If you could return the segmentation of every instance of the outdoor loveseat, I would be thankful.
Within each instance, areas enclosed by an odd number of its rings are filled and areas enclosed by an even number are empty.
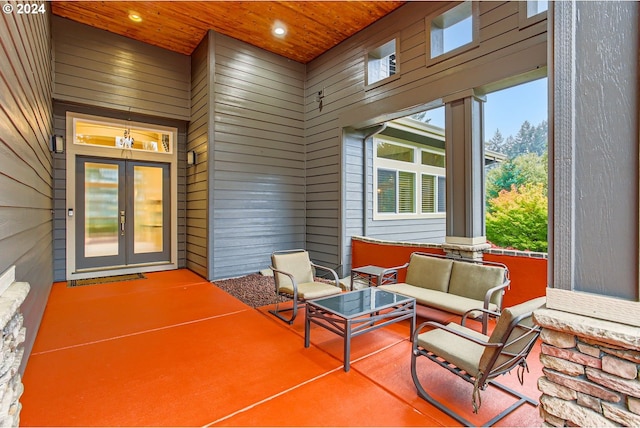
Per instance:
[[[505,291],[510,284],[508,268],[503,264],[479,260],[463,259],[451,259],[435,254],[413,252],[408,263],[397,268],[407,268],[405,283],[383,284],[379,288],[416,298],[418,304],[448,312],[461,316],[472,309],[481,308],[490,311],[499,313],[502,308],[502,297]],[[482,333],[486,335],[488,323],[488,316],[481,311],[471,312],[471,318],[482,317]]]

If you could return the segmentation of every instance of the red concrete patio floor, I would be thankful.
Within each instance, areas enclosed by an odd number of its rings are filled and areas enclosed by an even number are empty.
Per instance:
[[[352,339],[351,371],[342,371],[342,339],[320,327],[312,325],[311,348],[304,349],[304,312],[291,327],[271,316],[265,308],[253,309],[188,270],[170,272],[146,274],[148,279],[70,288],[64,283],[54,283],[39,332],[23,378],[25,389],[22,399],[21,426],[456,426],[455,421],[418,397],[410,377],[409,322],[398,323]],[[471,413],[471,386],[426,360],[420,370],[434,394],[456,408],[475,423],[482,423],[514,401],[493,390],[484,391],[481,412],[476,416]],[[536,398],[540,395],[536,386],[541,370],[537,350],[528,358],[531,371],[525,377],[525,386],[519,386],[515,373],[502,377],[501,381]],[[499,426],[540,426],[542,422],[536,408],[526,405],[499,422]]]

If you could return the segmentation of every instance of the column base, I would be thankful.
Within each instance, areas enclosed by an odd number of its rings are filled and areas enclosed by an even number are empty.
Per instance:
[[[446,242],[442,244],[442,248],[448,258],[465,258],[477,260],[482,260],[484,251],[492,247],[486,241],[486,237],[482,236],[482,237],[471,238],[459,237],[446,237]]]

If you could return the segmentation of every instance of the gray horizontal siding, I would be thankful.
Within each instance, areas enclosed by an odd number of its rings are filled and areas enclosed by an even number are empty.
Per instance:
[[[304,66],[230,38],[215,34],[215,84],[214,88],[215,112],[213,147],[209,147],[209,156],[214,158],[212,179],[209,184],[211,201],[210,226],[213,267],[209,268],[211,278],[216,279],[255,272],[270,265],[270,254],[273,250],[303,247],[305,238],[305,199],[304,96]]]
[[[100,30],[59,17],[52,17],[53,25],[55,73],[54,97],[59,100],[74,102],[108,108],[169,118],[186,120],[190,119],[190,64],[189,57],[149,45],[124,37]]]
[[[0,18],[0,49],[3,58],[0,70],[0,202],[0,274],[15,264],[17,280],[29,282],[32,289],[22,307],[26,327],[25,356],[19,371],[23,372],[37,333],[52,283],[52,246],[53,238],[51,213],[53,196],[53,161],[49,148],[49,137],[53,128],[51,100],[52,87],[50,27],[49,15],[19,15],[15,14],[3,14]]]
[[[209,145],[210,121],[212,102],[210,93],[211,79],[210,68],[209,43],[209,34],[195,50],[191,57],[191,118],[188,129],[187,150],[197,152],[197,165],[187,167],[186,174],[186,204],[185,208],[186,222],[186,266],[203,277],[208,278],[208,232],[209,228],[208,215],[209,194],[208,190],[209,174],[209,159],[208,155]]]
[[[347,139],[344,144],[341,129],[348,126],[363,127],[398,117],[403,110],[426,104],[459,91],[480,87],[546,66],[546,21],[521,29],[518,25],[518,2],[480,2],[480,43],[478,47],[441,62],[427,66],[426,51],[425,18],[439,15],[448,2],[409,2],[395,11],[308,64],[305,97],[307,160],[307,247],[315,257],[329,264],[348,263],[350,235],[362,233],[362,162],[352,158],[361,157],[361,141]],[[364,90],[365,52],[399,34],[400,78],[372,89]],[[403,239],[407,237],[405,222],[371,221],[371,192],[369,195],[368,232],[390,239]],[[436,236],[443,219],[416,222],[415,227],[422,230],[420,236],[414,235],[414,239],[440,241],[445,235]],[[314,97],[319,90],[324,90],[325,96],[321,111]],[[320,200],[330,209],[319,208]]]

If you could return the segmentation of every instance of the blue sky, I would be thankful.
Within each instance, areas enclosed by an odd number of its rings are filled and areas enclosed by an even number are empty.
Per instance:
[[[538,125],[544,120],[548,120],[547,91],[547,79],[543,78],[535,81],[487,94],[487,100],[485,104],[485,141],[490,140],[494,135],[497,128],[505,139],[510,135],[515,137],[523,122],[527,120],[534,126]],[[432,118],[430,123],[437,126],[444,127],[444,108],[432,110],[432,114],[427,116]]]
[[[498,128],[505,139],[510,135],[515,136],[526,119],[534,126],[538,125],[544,120],[548,120],[547,89],[547,79],[544,78],[504,90],[488,94],[485,106],[485,141],[491,139]]]

